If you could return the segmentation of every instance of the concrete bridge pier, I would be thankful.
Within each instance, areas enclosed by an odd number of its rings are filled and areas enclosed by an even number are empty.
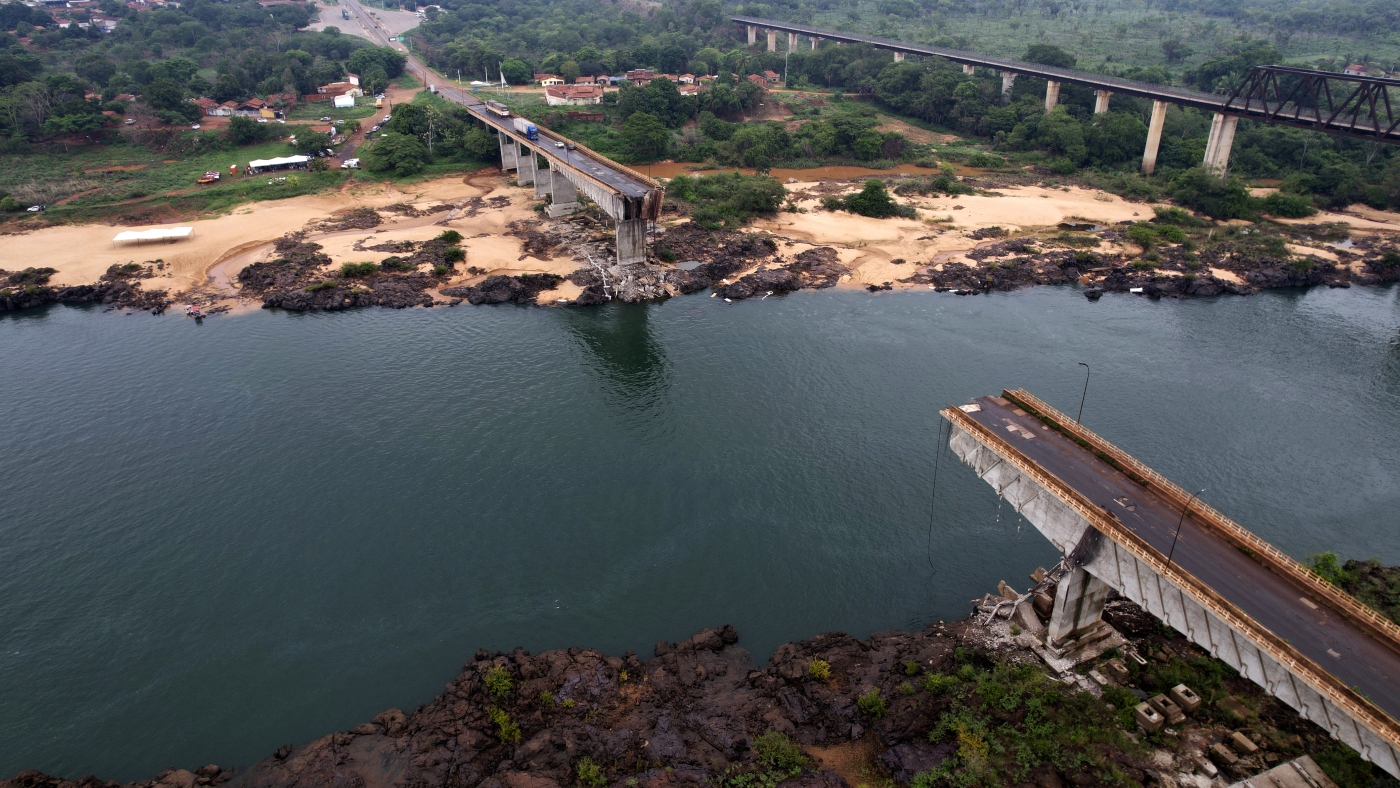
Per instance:
[[[1075,568],[1061,579],[1056,589],[1055,600],[1047,631],[1046,644],[1050,647],[1062,651],[1077,641],[1091,640],[1105,629],[1100,616],[1107,599],[1108,585],[1081,568]]]
[[[543,167],[537,167],[536,176],[534,179],[534,193],[533,195],[535,199],[543,199],[549,195],[552,187],[552,174],[547,159]]]
[[[1167,105],[1167,102],[1154,100],[1153,105],[1144,155],[1142,163],[1142,170],[1144,174],[1150,175],[1154,172],[1156,163]]]
[[[765,32],[767,32],[767,51],[772,52],[776,52],[776,40],[777,30],[770,29]]]
[[[533,185],[537,179],[537,160],[533,150],[523,144],[518,147],[517,160],[517,185],[522,186]]]
[[[1206,170],[1217,176],[1222,176],[1226,173],[1234,136],[1238,121],[1238,116],[1226,116],[1216,112],[1213,118],[1203,163]]]
[[[1010,95],[1014,81],[1017,75],[1015,72],[1000,72],[1002,80],[1002,87],[1001,94],[1004,102],[1009,101]]]
[[[1045,101],[1045,109],[1047,113],[1053,110],[1057,104],[1060,90],[1060,83],[1057,81],[1047,81]]]
[[[753,46],[756,42],[757,27],[750,25],[746,26],[747,36],[747,42],[749,46]]]
[[[547,209],[547,215],[551,218],[557,218],[578,211],[577,190],[574,184],[564,176],[563,172],[556,170],[550,170],[551,178],[550,204]]]
[[[500,146],[501,154],[501,167],[504,172],[518,168],[518,150],[514,141],[507,134],[498,134],[498,142]]]
[[[811,48],[811,50],[816,50],[821,39],[817,37],[809,37]]]
[[[897,63],[899,62],[903,62],[905,58],[905,53],[897,51],[893,53],[893,61]]]
[[[1107,112],[1109,107],[1109,100],[1112,93],[1106,90],[1095,90],[1095,101],[1094,114],[1101,114]]]
[[[791,52],[796,51],[798,44],[798,34],[796,33],[788,32],[787,48],[786,52]]]
[[[967,64],[962,64],[962,73],[966,75],[975,75],[975,69],[973,65]]]
[[[632,220],[618,220],[616,228],[616,247],[619,265],[625,265],[645,262],[646,224],[646,219],[634,219]]]

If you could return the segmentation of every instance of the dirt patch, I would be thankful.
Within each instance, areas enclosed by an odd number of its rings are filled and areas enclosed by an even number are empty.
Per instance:
[[[833,771],[844,779],[851,786],[866,785],[882,781],[885,777],[876,760],[880,746],[872,739],[867,737],[855,742],[844,742],[825,747],[813,745],[804,748],[821,769]]]

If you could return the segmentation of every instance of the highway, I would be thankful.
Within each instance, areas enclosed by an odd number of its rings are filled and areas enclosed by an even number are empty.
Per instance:
[[[1400,652],[1332,608],[1324,597],[1309,593],[1242,552],[1193,516],[1185,517],[1171,562],[1204,583],[1227,601],[1316,664],[1374,703],[1394,720],[1400,719]],[[1041,421],[1000,397],[984,397],[973,400],[981,409],[966,416],[1009,442],[1015,449],[1095,505],[1111,513],[1121,524],[1165,556],[1170,552],[1182,509],[1142,486],[1057,431],[1045,428]]]
[[[661,188],[657,182],[630,169],[577,146],[572,151],[568,147],[573,141],[543,129],[539,130],[540,144],[526,141],[524,135],[516,130],[511,120],[487,111],[483,101],[470,92],[451,85],[451,81],[429,68],[400,44],[391,40],[392,36],[355,0],[341,0],[343,4],[376,43],[403,52],[408,58],[405,69],[427,84],[433,85],[441,96],[466,108],[483,123],[515,139],[538,147],[538,153],[549,161],[551,167],[570,167],[606,190],[634,200],[643,200]],[[556,147],[555,142],[563,143],[565,147]]]

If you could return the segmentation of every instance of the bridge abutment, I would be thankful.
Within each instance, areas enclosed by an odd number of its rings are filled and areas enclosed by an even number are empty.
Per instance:
[[[1112,94],[1111,91],[1103,90],[1095,90],[1095,102],[1094,113],[1099,114],[1106,113],[1109,108],[1109,101]]]
[[[1226,173],[1234,136],[1238,122],[1238,117],[1215,113],[1213,118],[1203,162],[1203,167],[1214,175],[1222,176]]]
[[[1144,174],[1150,175],[1154,172],[1156,163],[1167,106],[1167,102],[1154,100],[1150,121],[1147,140],[1141,168]]]
[[[619,265],[625,265],[645,262],[646,219],[634,219],[617,222],[616,233],[616,250]]]
[[[1052,111],[1058,103],[1060,88],[1060,83],[1057,81],[1047,81],[1045,101],[1045,108],[1046,112]]]

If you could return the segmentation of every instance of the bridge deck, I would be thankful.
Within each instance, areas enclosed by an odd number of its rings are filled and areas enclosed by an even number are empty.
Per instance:
[[[1332,608],[1322,596],[1312,595],[1242,552],[1196,518],[1187,515],[1172,557],[1173,563],[1202,582],[1323,669],[1365,696],[1393,719],[1400,719],[1400,653]],[[1008,401],[997,396],[975,399],[980,410],[965,415],[1010,442],[1019,452],[1092,503],[1112,513],[1127,528],[1165,556],[1169,552],[1182,508],[1153,492]]]

